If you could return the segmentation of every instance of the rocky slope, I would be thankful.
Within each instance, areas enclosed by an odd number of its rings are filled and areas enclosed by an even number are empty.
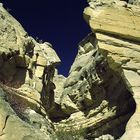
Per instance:
[[[139,109],[140,103],[139,99],[140,87],[140,25],[140,0],[135,0],[124,1],[116,0],[88,0],[89,6],[84,11],[84,18],[93,32],[89,34],[79,43],[78,53],[72,66],[68,77],[66,79],[63,75],[58,75],[55,66],[61,62],[56,53],[48,42],[43,43],[39,43],[27,34],[19,23],[0,5],[0,105],[0,139],[5,140],[33,140],[31,139],[40,140],[58,139],[82,140],[86,139],[93,140],[93,139],[100,140],[105,139],[112,140],[116,139],[127,140],[133,139],[140,140],[140,128]]]

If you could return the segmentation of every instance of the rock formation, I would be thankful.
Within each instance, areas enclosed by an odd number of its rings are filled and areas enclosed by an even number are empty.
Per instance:
[[[99,42],[99,46],[102,53],[107,58],[110,68],[115,71],[121,76],[127,87],[127,88],[133,97],[136,103],[136,110],[134,114],[129,121],[127,125],[125,134],[123,135],[121,139],[139,139],[140,137],[138,133],[139,131],[140,133],[139,122],[139,99],[140,87],[139,89],[140,81],[140,77],[139,73],[140,65],[140,51],[139,47],[140,43],[140,17],[139,19],[140,11],[139,6],[130,5],[123,1],[110,1],[110,3],[107,1],[101,2],[101,0],[99,5],[99,1],[95,3],[94,1],[90,1],[90,7],[86,8],[84,12],[84,16],[86,20],[90,26],[93,32],[95,32],[98,40]],[[130,3],[139,4],[140,1],[129,1]],[[134,132],[134,135],[132,135],[132,132]]]
[[[58,74],[55,66],[61,62],[56,53],[48,42],[43,43],[39,43],[27,34],[19,23],[0,5],[0,107],[0,139],[5,140],[31,140],[33,139],[38,140],[61,139],[82,140],[86,139],[93,140],[93,139],[102,140],[106,139],[111,140],[117,139],[124,140],[140,140],[140,108],[139,110],[140,103],[139,99],[140,87],[140,25],[140,0],[134,0],[122,1],[118,0],[88,0],[89,6],[84,11],[84,18],[90,27],[92,32],[87,35],[79,44],[78,53],[67,78]]]
[[[49,134],[54,133],[54,127],[52,123],[48,118],[47,115],[49,111],[52,107],[54,102],[54,95],[49,95],[54,93],[55,86],[52,80],[51,72],[56,69],[53,68],[46,72],[46,69],[59,63],[60,63],[60,59],[52,48],[52,47],[48,42],[40,44],[27,34],[19,23],[3,8],[1,3],[0,8],[0,83],[1,90],[0,95],[1,99],[0,100],[1,104],[0,119],[1,124],[0,127],[0,131],[1,139],[8,140],[8,139],[15,140],[26,139],[49,140]],[[49,107],[44,104],[45,100]],[[49,81],[46,83],[47,79]],[[17,128],[19,132],[16,131]]]

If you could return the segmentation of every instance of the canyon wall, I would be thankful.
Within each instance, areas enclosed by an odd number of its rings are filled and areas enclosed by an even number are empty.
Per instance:
[[[2,4],[0,4],[0,105],[0,139],[5,140],[33,140],[31,139],[40,140],[58,139],[82,140],[87,139],[91,140],[96,139],[96,140],[105,139],[112,140],[116,139],[127,140],[133,139],[140,140],[140,107],[139,95],[140,93],[140,9],[140,0],[135,0],[124,1],[116,0],[88,0],[89,6],[84,9],[83,15],[85,20],[92,31],[78,44],[78,52],[74,62],[71,67],[68,78],[58,74],[55,66],[61,62],[61,61],[49,42],[38,42],[27,34],[19,23],[3,8]]]
[[[139,116],[140,116],[139,112],[140,100],[139,102],[140,86],[140,72],[139,74],[140,66],[140,25],[139,27],[140,21],[140,14],[139,1],[129,1],[129,4],[124,1],[90,1],[89,3],[90,7],[87,7],[84,11],[84,15],[85,19],[91,28],[92,30],[96,35],[99,42],[99,47],[103,55],[107,58],[110,68],[118,73],[122,78],[127,88],[130,92],[134,99],[136,103],[136,109],[134,114],[129,121],[126,127],[126,131],[124,135],[123,135],[121,139],[139,139],[140,137],[138,133],[140,132],[139,123]],[[131,5],[132,3],[136,5]]]

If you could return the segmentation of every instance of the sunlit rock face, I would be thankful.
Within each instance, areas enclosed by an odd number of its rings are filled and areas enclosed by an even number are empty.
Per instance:
[[[0,105],[1,103],[0,112],[0,139],[6,140],[10,139],[13,140],[17,139],[21,140],[25,139],[48,140],[50,134],[54,133],[54,128],[51,121],[48,118],[47,114],[52,107],[54,102],[54,95],[51,99],[52,94],[50,97],[49,93],[54,93],[55,86],[52,80],[53,75],[55,70],[55,65],[61,62],[56,53],[48,42],[42,43],[37,42],[25,32],[21,25],[3,8],[2,4],[0,4],[0,86],[3,90],[0,91]]]
[[[100,50],[102,53],[106,58],[110,68],[115,71],[120,75],[123,80],[126,87],[129,91],[133,97],[136,103],[136,111],[127,124],[125,133],[124,134],[121,138],[122,139],[140,139],[140,135],[138,133],[140,132],[139,125],[139,104],[140,103],[139,99],[140,87],[139,89],[140,81],[140,77],[139,73],[140,67],[140,25],[139,27],[140,21],[140,16],[139,18],[140,12],[139,1],[128,1],[128,3],[124,1],[115,0],[105,1],[97,1],[91,0],[89,3],[89,7],[85,8],[84,13],[84,17],[87,22],[97,37]],[[135,4],[133,5],[130,4]],[[132,134],[133,131],[133,136]]]
[[[139,52],[140,38],[140,29],[139,31],[140,17],[139,19],[140,12],[139,1],[130,1],[108,0],[104,1],[100,0],[99,1],[89,0],[89,7],[85,8],[84,13],[84,17],[86,21],[89,25],[93,33],[89,34],[84,40],[79,43],[79,47],[78,54],[71,68],[70,73],[64,84],[64,89],[61,100],[61,104],[62,110],[70,116],[67,120],[63,120],[59,125],[67,129],[71,129],[72,128],[76,130],[84,129],[86,133],[86,138],[91,139],[128,139],[140,139],[139,130],[139,95],[140,91],[139,87],[140,83],[140,78],[139,74],[140,66],[140,56]],[[133,132],[133,136],[131,132]]]
[[[90,27],[92,32],[87,35],[78,45],[78,52],[74,62],[70,70],[68,78],[61,75],[59,75],[55,66],[60,63],[60,60],[56,53],[49,42],[39,43],[27,34],[19,23],[0,5],[0,139],[5,140],[23,140],[34,139],[36,140],[67,139],[71,138],[81,140],[87,139],[92,140],[108,140],[121,139],[123,140],[140,139],[140,130],[139,126],[140,122],[139,96],[140,90],[140,25],[140,13],[139,0],[131,0],[125,1],[121,0],[88,0],[89,6],[84,11],[84,18]]]
[[[64,90],[62,94],[61,101],[61,107],[64,112],[71,116],[67,120],[63,121],[59,125],[64,128],[68,129],[68,130],[72,128],[76,130],[83,129],[86,134],[86,139],[92,139],[102,136],[100,135],[110,134],[114,138],[118,138],[125,132],[125,128],[128,121],[131,116],[134,112],[135,108],[135,102],[131,93],[128,89],[126,84],[122,77],[121,77],[120,73],[112,69],[109,64],[108,60],[102,53],[99,48],[97,39],[94,33],[90,33],[82,42],[79,43],[79,47],[78,54],[71,68],[70,73],[64,84]],[[114,62],[114,65],[118,65],[118,64]]]

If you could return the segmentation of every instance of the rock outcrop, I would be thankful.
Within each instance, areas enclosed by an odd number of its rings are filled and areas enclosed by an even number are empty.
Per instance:
[[[53,106],[54,102],[54,93],[55,85],[52,79],[54,75],[55,69],[56,64],[60,63],[60,60],[56,53],[52,48],[51,44],[46,42],[41,44],[37,42],[25,32],[21,25],[3,8],[2,4],[0,4],[0,87],[6,92],[1,91],[2,94],[0,100],[1,104],[0,119],[0,128],[1,130],[0,139],[7,140],[9,139],[14,140],[28,139],[47,140],[49,139],[49,135],[54,133],[54,127],[52,123],[48,118],[49,112]]]
[[[140,16],[140,11],[139,6],[134,6],[127,3],[123,1],[99,1],[101,2],[90,1],[90,7],[86,8],[84,12],[84,16],[86,20],[90,26],[93,32],[95,32],[98,40],[99,42],[99,47],[102,53],[107,58],[110,68],[117,72],[122,78],[125,83],[125,84],[132,95],[136,103],[136,110],[134,114],[129,121],[125,133],[121,139],[139,139],[140,137],[138,133],[139,131],[140,133],[139,120],[139,106],[140,102],[139,99],[140,87],[139,89],[140,83],[140,77],[139,73],[140,67],[140,51],[139,47],[140,43],[140,19],[139,14]],[[140,1],[129,1],[129,3],[138,5]]]
[[[85,8],[84,13],[84,17],[87,22],[91,28],[93,33],[89,34],[79,45],[78,54],[71,68],[70,73],[64,84],[64,90],[61,99],[61,106],[63,111],[70,116],[68,119],[57,124],[67,130],[72,128],[76,131],[83,129],[86,134],[86,139],[111,139],[108,134],[112,135],[114,140],[118,138],[123,139],[140,139],[139,130],[139,95],[140,91],[139,87],[140,83],[139,71],[140,59],[139,57],[140,33],[139,25],[140,21],[139,1],[128,1],[130,2],[115,0],[105,1],[99,0],[95,1],[91,0],[87,2],[89,2],[89,7]],[[100,135],[106,135],[103,137]]]
[[[19,23],[0,5],[0,107],[0,139],[5,140],[9,139],[12,140],[24,140],[33,139],[37,140],[66,139],[80,140],[87,139],[93,139],[98,140],[102,139],[115,140],[113,139],[128,140],[132,139],[139,140],[140,138],[140,100],[140,47],[140,0],[131,0],[125,1],[121,0],[88,0],[89,6],[84,11],[84,18],[90,27],[92,32],[87,35],[79,44],[78,53],[67,78],[58,74],[55,65],[59,64],[60,60],[56,53],[48,42],[43,43],[39,43],[27,34]]]
[[[70,129],[72,128],[78,131],[78,130],[82,129],[86,132],[86,136],[89,140],[100,136],[104,134],[109,134],[116,138],[120,137],[124,133],[126,124],[129,119],[134,112],[135,108],[135,102],[131,93],[127,88],[127,86],[119,73],[111,68],[107,60],[101,53],[98,47],[98,42],[96,38],[95,34],[91,33],[79,44],[79,49],[78,54],[73,65],[72,66],[69,77],[65,80],[64,89],[61,101],[61,106],[63,111],[71,117],[59,124],[66,129]]]
[[[32,110],[29,108],[24,108],[24,114],[22,111],[22,116],[19,118],[13,109],[11,107],[7,102],[8,98],[6,95],[6,92],[5,94],[1,88],[0,91],[0,130],[0,139],[3,140],[10,140],[8,139],[15,140],[32,140],[30,139],[39,140],[48,140],[50,139],[49,136],[50,133],[53,133],[53,127],[50,121],[46,118],[44,118],[33,110]],[[19,106],[17,105],[20,110],[22,109],[21,106]],[[16,105],[16,100],[14,102]],[[22,117],[22,119],[19,119],[21,118]]]

